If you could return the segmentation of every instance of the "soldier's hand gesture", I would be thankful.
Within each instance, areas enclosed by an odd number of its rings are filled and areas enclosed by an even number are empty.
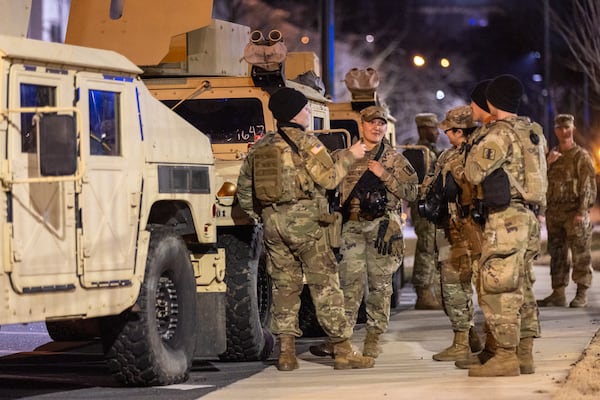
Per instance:
[[[358,141],[352,145],[349,149],[356,159],[360,159],[364,157],[366,149],[365,145],[362,141]]]

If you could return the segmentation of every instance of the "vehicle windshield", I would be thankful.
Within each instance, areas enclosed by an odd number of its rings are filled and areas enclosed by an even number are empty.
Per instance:
[[[225,98],[221,99],[194,99],[186,100],[173,110],[209,137],[212,144],[247,143],[253,143],[265,134],[265,125],[262,104],[257,98]],[[178,103],[178,100],[163,100],[164,104],[171,108]]]

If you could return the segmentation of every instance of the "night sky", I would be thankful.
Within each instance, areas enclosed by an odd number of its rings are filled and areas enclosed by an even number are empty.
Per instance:
[[[364,36],[372,33],[376,38],[373,52],[364,54],[365,58],[377,56],[377,52],[393,41],[399,41],[398,49],[388,56],[387,61],[395,65],[409,79],[416,80],[412,75],[410,55],[419,53],[431,60],[448,57],[464,69],[460,70],[431,72],[425,79],[416,79],[433,84],[443,83],[448,92],[466,99],[475,82],[504,73],[510,73],[519,77],[525,86],[526,93],[519,114],[528,115],[544,124],[544,117],[560,112],[570,112],[577,115],[583,107],[581,93],[582,75],[569,67],[574,65],[564,44],[557,34],[551,31],[550,80],[546,79],[544,37],[543,0],[376,0],[372,1],[356,0],[337,0],[335,4],[335,33],[337,41],[343,41],[352,36]],[[318,31],[320,25],[320,0],[306,0],[300,6],[297,1],[283,0],[264,0],[271,6],[291,10],[288,19],[293,24],[312,27]],[[412,103],[409,95],[403,94],[404,98],[392,99],[396,114]],[[551,6],[568,10],[570,1],[550,0]],[[446,104],[431,104],[432,111],[441,114],[450,107]],[[413,92],[420,92],[419,87],[412,85],[407,88]],[[566,11],[563,18],[570,17]]]

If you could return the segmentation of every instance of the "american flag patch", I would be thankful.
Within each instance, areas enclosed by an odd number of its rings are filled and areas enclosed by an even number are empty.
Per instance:
[[[315,145],[311,150],[312,153],[316,155],[316,154],[320,152],[324,147],[320,142],[319,144]]]

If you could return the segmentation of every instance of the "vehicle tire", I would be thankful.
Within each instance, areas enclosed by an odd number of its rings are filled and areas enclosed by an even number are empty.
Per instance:
[[[196,341],[196,326],[198,322],[196,306],[196,290],[194,273],[187,248],[181,238],[171,229],[159,227],[152,230],[144,278],[136,304],[132,310],[123,312],[120,316],[105,318],[102,322],[102,334],[108,366],[117,381],[128,386],[147,386],[176,384],[187,380],[193,358]]]
[[[94,340],[101,336],[97,318],[91,318],[93,319],[88,319],[57,321],[46,321],[45,323],[48,334],[53,341],[61,342],[64,341],[85,341]]]
[[[226,248],[226,267],[225,280],[227,287],[226,314],[227,350],[218,357],[223,361],[254,361],[267,359],[273,350],[275,340],[270,331],[265,328],[269,317],[271,302],[271,282],[267,273],[262,245],[262,225],[225,228],[219,233],[218,246]]]

